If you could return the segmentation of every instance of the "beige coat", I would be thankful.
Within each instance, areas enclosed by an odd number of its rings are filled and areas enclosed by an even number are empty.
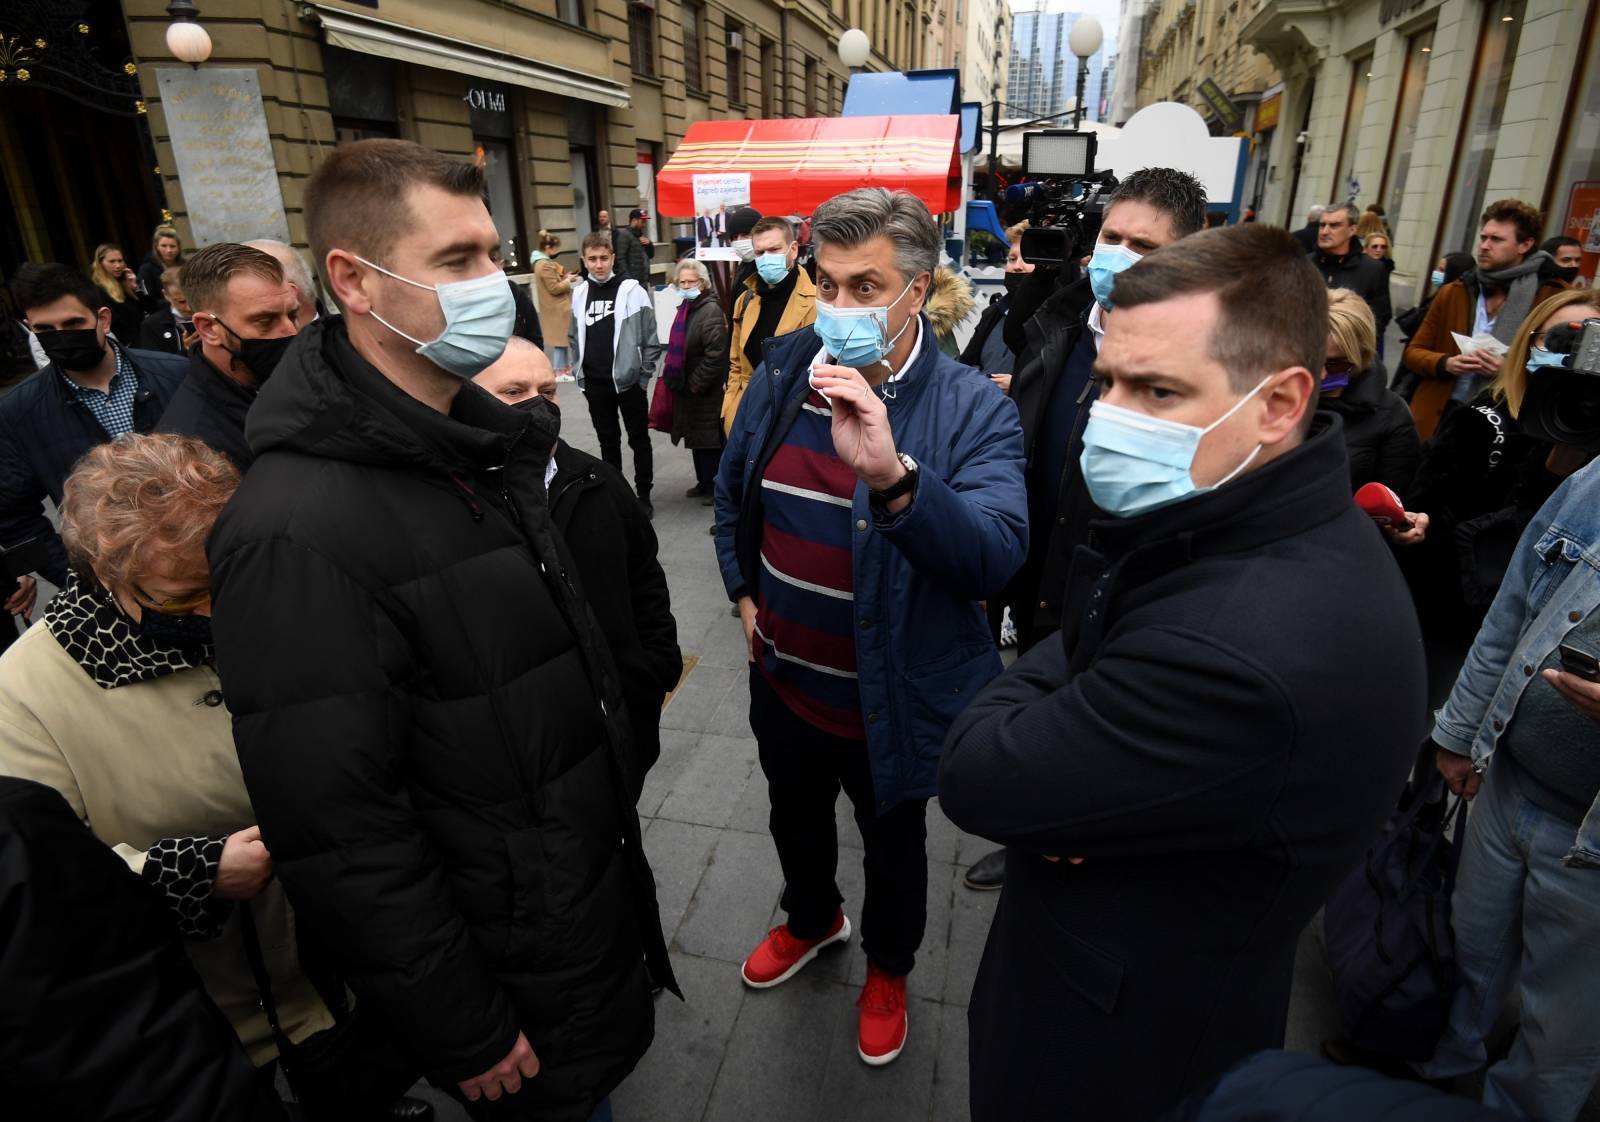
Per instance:
[[[103,690],[67,653],[41,621],[20,637],[0,659],[0,774],[29,778],[57,789],[93,832],[139,872],[149,847],[162,838],[229,833],[255,823],[234,747],[230,714],[223,706],[198,703],[221,684],[211,667],[193,668],[150,681]],[[226,1015],[256,1066],[272,1060],[277,1053],[243,949],[237,908],[217,940],[182,940],[210,996]],[[276,879],[252,903],[283,1026],[296,1042],[335,1023],[299,966],[291,909]]]
[[[730,369],[724,393],[721,414],[724,436],[730,433],[738,408],[754,370],[745,353],[746,344],[760,316],[760,296],[756,278],[753,274],[746,282],[747,295],[742,292],[735,300],[729,343]],[[782,335],[813,324],[816,317],[816,290],[810,276],[803,267],[797,266],[798,276],[773,336]]]
[[[581,278],[574,274],[566,273],[562,266],[553,258],[546,256],[537,259],[533,265],[534,281],[532,286],[538,311],[541,332],[547,347],[567,346],[572,310],[572,291]]]

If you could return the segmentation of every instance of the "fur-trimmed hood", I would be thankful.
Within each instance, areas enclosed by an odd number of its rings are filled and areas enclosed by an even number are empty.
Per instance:
[[[942,336],[950,335],[955,329],[977,306],[971,284],[956,272],[945,266],[939,266],[934,271],[930,290],[923,307],[936,334]]]

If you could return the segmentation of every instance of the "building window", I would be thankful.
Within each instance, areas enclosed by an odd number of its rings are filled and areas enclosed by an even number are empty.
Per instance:
[[[774,52],[774,43],[769,39],[762,39],[759,61],[761,77],[761,114],[763,119],[772,119],[775,115],[774,111],[773,96],[775,83],[770,78],[775,73]]]
[[[1355,167],[1357,161],[1362,117],[1364,113],[1372,74],[1373,57],[1370,53],[1353,61],[1344,130],[1341,141],[1331,201],[1346,199],[1355,201]]]
[[[655,36],[655,14],[653,8],[636,0],[628,5],[628,12],[633,72],[639,76],[656,77]]]
[[[583,26],[583,15],[581,0],[557,0],[556,8],[559,19],[574,26]]]
[[[1407,42],[1405,62],[1380,195],[1386,210],[1386,219],[1392,236],[1397,234],[1409,169],[1431,57],[1434,29],[1428,28],[1410,37]]]
[[[1474,251],[1479,219],[1485,201],[1487,182],[1494,157],[1525,10],[1525,0],[1499,0],[1487,6],[1468,106],[1457,145],[1454,172],[1449,179],[1451,201],[1440,234],[1443,239],[1438,248],[1440,254],[1459,251]]]
[[[728,94],[728,100],[731,105],[742,106],[746,100],[743,83],[743,48],[744,40],[742,24],[729,19],[726,26],[726,55]]]
[[[686,1],[683,5],[683,41],[685,72],[685,81],[689,90],[698,93],[704,90],[704,77],[702,55],[702,38],[704,22],[704,14],[702,4]]]
[[[1561,147],[1547,194],[1545,234],[1576,237],[1584,246],[1580,275],[1594,288],[1600,259],[1596,249],[1600,247],[1600,64],[1591,48],[1596,32],[1591,28],[1590,48],[1579,53],[1579,59],[1588,59],[1583,77],[1573,79],[1578,85],[1578,97],[1571,102],[1565,137]]]
[[[817,116],[818,78],[818,65],[816,60],[808,56],[804,62],[804,115],[808,118],[813,118]]]

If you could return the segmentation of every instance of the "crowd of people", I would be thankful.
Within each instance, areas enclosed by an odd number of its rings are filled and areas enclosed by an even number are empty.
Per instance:
[[[750,723],[769,797],[784,922],[750,938],[743,985],[766,991],[860,935],[859,1059],[889,1065],[916,1039],[906,996],[926,928],[928,803],[999,848],[966,872],[972,890],[1002,889],[968,1014],[975,1119],[1297,1117],[1330,1083],[1321,1060],[1284,1060],[1281,1047],[1299,936],[1380,835],[1397,798],[1429,768],[1463,801],[1452,923],[1459,978],[1441,1035],[1404,1074],[1443,1084],[1484,1070],[1483,1109],[1421,1085],[1344,1067],[1369,1104],[1417,1103],[1430,1119],[1577,1117],[1600,1069],[1585,1001],[1600,974],[1600,490],[1594,431],[1549,423],[1551,385],[1573,394],[1585,324],[1600,304],[1580,283],[1581,245],[1541,244],[1541,215],[1514,199],[1485,209],[1474,251],[1440,260],[1419,307],[1395,316],[1382,213],[1340,202],[1283,231],[1260,223],[1210,229],[1203,186],[1171,168],[1126,174],[1109,198],[1093,245],[1066,266],[1033,265],[1010,229],[1004,292],[978,313],[940,228],[914,196],[853,189],[818,206],[805,225],[747,208],[697,216],[701,243],[738,249],[738,266],[719,276],[692,255],[666,266],[670,328],[658,332],[647,212],[599,225],[563,266],[559,237],[541,232],[530,286],[507,280],[481,170],[402,140],[343,144],[308,181],[304,209],[311,255],[267,240],[185,252],[170,225],[137,271],[101,245],[87,275],[61,263],[26,264],[9,280],[40,369],[0,399],[0,554],[11,614],[31,622],[40,577],[60,589],[22,634],[0,627],[0,1078],[25,1118],[428,1118],[406,1093],[427,1078],[480,1118],[610,1119],[609,1096],[648,1051],[655,1000],[679,991],[635,805],[660,751],[659,711],[683,669],[654,527],[654,427],[691,456],[717,564],[748,658]],[[835,808],[842,789],[863,838],[864,895],[853,923],[840,890]],[[558,382],[571,379],[591,417],[598,457],[562,439]],[[1351,496],[1372,483],[1400,500],[1404,516],[1376,525]],[[1492,1034],[1510,996],[1521,1026],[1508,1048]],[[1382,339],[1395,320],[1406,346],[1391,374]]]

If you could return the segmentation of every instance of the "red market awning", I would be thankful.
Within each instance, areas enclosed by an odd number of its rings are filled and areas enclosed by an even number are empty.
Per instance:
[[[693,176],[749,172],[751,178],[751,205],[765,215],[811,214],[821,202],[845,191],[868,185],[907,190],[920,197],[935,215],[959,209],[961,196],[958,116],[911,116],[767,120],[727,120],[694,123],[656,179],[657,207],[666,216],[694,217]]]

